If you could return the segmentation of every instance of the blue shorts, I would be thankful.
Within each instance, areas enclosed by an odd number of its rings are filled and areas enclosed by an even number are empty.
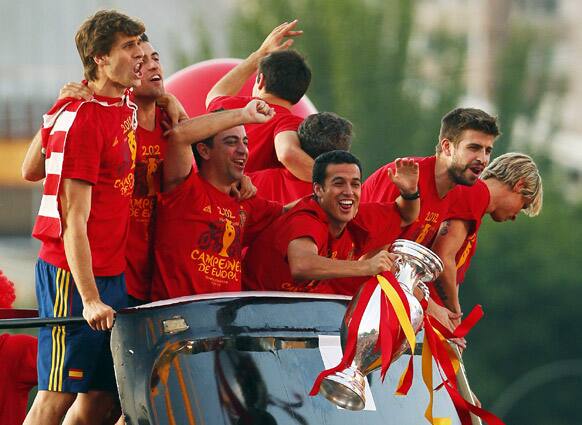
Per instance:
[[[77,393],[85,393],[90,390],[117,391],[110,347],[110,331],[94,331],[86,324],[76,324],[74,325],[44,327],[40,329],[38,340],[38,390]],[[38,259],[35,272],[37,297],[39,308],[39,316],[43,318],[82,316],[83,308],[81,299],[70,271],[64,270]],[[127,307],[127,297],[124,274],[111,277],[96,277],[96,285],[102,301],[116,310]]]

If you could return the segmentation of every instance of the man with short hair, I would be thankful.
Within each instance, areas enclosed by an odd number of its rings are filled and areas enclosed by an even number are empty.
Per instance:
[[[455,203],[450,207],[449,218],[444,221],[432,247],[433,251],[443,260],[444,270],[431,287],[431,295],[451,311],[461,313],[459,298],[459,286],[463,281],[471,259],[476,252],[477,236],[484,215],[488,213],[495,222],[514,220],[520,211],[531,217],[537,216],[541,210],[543,201],[543,191],[542,180],[535,162],[527,155],[520,153],[507,153],[496,158],[486,167],[477,183],[472,187],[462,187]]]
[[[313,165],[313,159],[301,149],[297,133],[297,129],[302,121],[301,117],[293,115],[289,109],[298,102],[305,93],[311,81],[311,71],[300,54],[292,50],[287,50],[294,42],[290,37],[300,36],[303,32],[295,30],[298,20],[287,23],[283,23],[272,31],[259,48],[217,82],[207,95],[206,104],[209,111],[244,107],[252,98],[237,95],[246,81],[257,71],[256,80],[251,97],[266,101],[276,112],[275,118],[264,124],[251,124],[244,126],[249,140],[249,159],[246,171],[253,172],[270,168],[284,167],[300,180],[311,182],[311,172]]]
[[[137,146],[135,164],[135,182],[131,202],[128,237],[126,255],[127,264],[125,275],[129,306],[135,306],[149,302],[153,269],[153,229],[155,218],[157,196],[161,187],[161,171],[167,143],[162,122],[187,118],[186,114],[174,96],[165,93],[162,67],[159,53],[150,42],[145,33],[140,36],[143,59],[141,84],[133,90],[133,99],[138,107],[137,116]],[[23,176],[26,180],[35,181],[45,178],[45,166],[40,154],[40,130],[32,142],[22,166]],[[94,93],[85,83],[67,83],[61,90],[59,99],[69,98],[91,100]],[[164,103],[166,110],[162,109],[156,102]]]
[[[37,293],[40,317],[84,316],[89,325],[44,327],[39,331],[39,391],[24,424],[59,424],[76,397],[83,400],[85,411],[80,413],[87,423],[100,422],[116,406],[116,389],[108,333],[99,332],[112,328],[115,310],[126,306],[124,271],[129,202],[133,188],[133,171],[136,152],[135,129],[136,124],[135,107],[128,99],[126,89],[140,84],[143,55],[139,37],[145,30],[143,24],[115,11],[102,10],[86,20],[77,32],[75,39],[89,86],[95,93],[93,100],[65,102],[45,117],[43,144],[46,154],[46,178],[43,197],[33,233],[42,242],[36,269]]]
[[[156,263],[151,296],[154,301],[188,295],[241,290],[241,250],[255,234],[261,230],[282,213],[282,205],[256,197],[241,202],[231,195],[232,184],[241,180],[249,154],[246,135],[242,124],[266,122],[273,118],[274,112],[264,101],[254,99],[250,101],[244,108],[222,111],[190,119],[179,124],[171,130],[163,172],[163,190],[158,205],[154,254]],[[193,151],[198,170],[194,172],[192,164]]]
[[[334,150],[350,150],[353,136],[351,122],[334,113],[328,112],[321,112],[309,116],[299,125],[298,134],[302,149],[313,159],[317,158],[320,154]],[[272,168],[248,174],[257,189],[258,194],[267,199],[281,202],[286,204],[312,193],[312,183],[300,180],[285,168]]]
[[[153,251],[157,196],[161,192],[162,180],[162,167],[167,147],[167,139],[163,136],[164,130],[162,123],[167,117],[161,107],[155,103],[165,95],[163,70],[159,53],[150,42],[147,36],[142,34],[142,48],[144,52],[144,62],[142,66],[142,84],[134,90],[134,97],[138,110],[137,147],[135,174],[135,186],[131,202],[130,215],[130,226],[127,245],[126,257],[127,261],[126,278],[129,305],[134,306],[150,301],[151,283],[153,275]],[[188,118],[184,112],[182,118]]]
[[[304,198],[287,213],[275,220],[251,245],[245,257],[243,282],[246,290],[275,290],[353,295],[366,278],[391,269],[396,256],[382,249],[370,258],[359,260],[362,255],[392,242],[401,231],[401,227],[410,224],[418,215],[420,199],[406,200],[407,196],[417,191],[418,167],[411,159],[397,159],[395,171],[389,176],[403,194],[395,202],[360,204],[361,180],[361,164],[353,154],[345,151],[331,151],[318,156],[315,161],[313,173],[313,196]]]
[[[495,140],[500,135],[496,118],[479,109],[469,108],[457,108],[446,114],[442,120],[438,143],[436,147],[436,155],[417,159],[419,166],[419,193],[414,195],[422,198],[418,219],[402,231],[398,238],[409,239],[430,248],[442,221],[447,217],[450,204],[455,202],[458,186],[471,186],[475,184],[480,174],[489,162]],[[389,163],[376,171],[365,181],[362,191],[362,199],[366,202],[389,202],[399,196],[398,188],[389,180],[388,174],[394,167],[394,163]],[[462,316],[438,305],[429,299],[429,313],[450,329],[454,329],[453,322]]]
[[[403,231],[399,237],[415,241],[425,246],[430,247],[441,223],[445,217],[452,198],[453,190],[458,185],[472,186],[476,182],[481,172],[488,164],[495,140],[499,134],[496,119],[482,110],[467,108],[457,108],[445,115],[442,120],[438,143],[436,147],[436,155],[417,159],[420,167],[419,193],[422,198],[420,215],[417,221]],[[363,183],[362,198],[364,202],[389,202],[399,196],[398,188],[388,179],[387,171],[394,169],[394,163],[389,163],[377,170]]]

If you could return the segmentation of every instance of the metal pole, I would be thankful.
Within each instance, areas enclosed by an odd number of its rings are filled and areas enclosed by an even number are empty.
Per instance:
[[[456,344],[452,343],[450,344],[459,360],[460,367],[456,375],[460,394],[468,401],[472,404],[475,404],[475,398],[473,393],[470,388],[467,378],[466,373],[462,359],[460,350]],[[481,419],[475,415],[471,413],[470,416],[472,425],[483,425]]]
[[[0,329],[10,329],[31,328],[49,326],[61,326],[75,324],[82,324],[87,323],[83,317],[64,317],[58,318],[32,318],[10,319],[6,319],[0,320]]]

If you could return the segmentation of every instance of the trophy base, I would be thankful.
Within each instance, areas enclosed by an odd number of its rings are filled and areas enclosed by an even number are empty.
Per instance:
[[[340,372],[337,372],[329,376],[322,381],[320,389],[320,393],[331,402],[342,408],[355,411],[364,409],[365,405],[365,378],[358,369],[352,366]]]

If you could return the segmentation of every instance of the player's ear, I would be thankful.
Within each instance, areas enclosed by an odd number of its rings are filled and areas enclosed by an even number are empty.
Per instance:
[[[516,193],[521,193],[524,187],[525,183],[523,178],[521,179],[519,179],[517,183],[513,186],[513,191]]]
[[[323,193],[323,188],[321,184],[319,183],[313,183],[313,189],[314,193],[318,198],[322,197]]]
[[[210,150],[209,146],[205,143],[200,142],[195,145],[195,147],[197,150],[200,156],[205,160],[209,160],[210,158]]]
[[[93,60],[98,66],[101,65],[107,64],[107,59],[108,61],[107,55],[101,54],[99,55],[93,56]]]
[[[257,76],[257,87],[260,91],[261,90],[265,87],[265,81],[264,74],[262,73],[258,73]]]
[[[452,150],[454,147],[452,142],[447,138],[444,138],[440,140],[441,150],[443,154],[447,156],[451,156],[452,154]]]

